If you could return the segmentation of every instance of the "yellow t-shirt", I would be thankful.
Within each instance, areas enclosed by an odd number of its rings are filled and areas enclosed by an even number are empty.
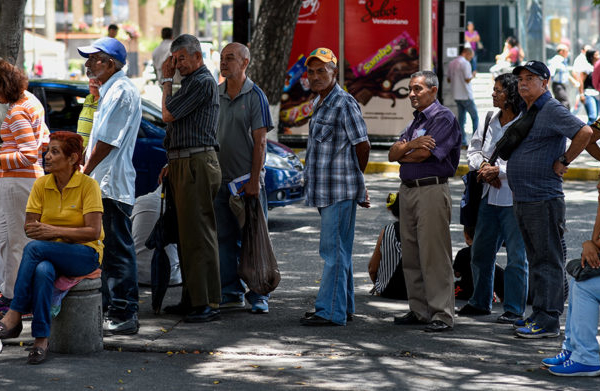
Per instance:
[[[83,139],[83,144],[84,148],[87,146],[93,125],[93,121],[94,115],[98,107],[98,101],[95,101],[95,98],[93,94],[88,94],[83,104],[83,107],[78,120],[77,130],[77,134],[81,135]]]
[[[30,213],[41,214],[40,222],[56,226],[75,227],[84,227],[84,214],[95,212],[103,212],[103,207],[99,185],[95,180],[80,172],[76,171],[61,193],[58,191],[53,174],[49,174],[39,178],[35,182],[29,196],[26,209]],[[80,244],[94,248],[99,253],[99,262],[102,263],[104,231],[101,227],[101,233],[98,240]]]

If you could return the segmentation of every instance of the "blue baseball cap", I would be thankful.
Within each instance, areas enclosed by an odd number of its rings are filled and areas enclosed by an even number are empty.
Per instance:
[[[88,58],[90,54],[101,52],[103,52],[109,55],[124,64],[126,63],[126,58],[127,54],[124,46],[121,42],[114,38],[106,37],[97,40],[89,46],[78,47],[78,51],[81,56],[85,58]]]

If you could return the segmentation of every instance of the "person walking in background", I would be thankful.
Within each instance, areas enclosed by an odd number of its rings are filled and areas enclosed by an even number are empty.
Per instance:
[[[96,78],[101,84],[100,91],[101,102],[95,114],[92,129],[87,147],[83,172],[97,181],[101,187],[103,208],[102,223],[106,233],[104,244],[106,257],[102,268],[103,309],[107,311],[103,327],[105,334],[136,334],[139,329],[138,315],[139,301],[137,274],[137,264],[130,217],[135,199],[135,171],[132,159],[142,114],[140,94],[135,86],[122,70],[126,62],[126,50],[122,43],[113,38],[105,37],[96,41],[91,45],[78,48],[80,55],[86,59],[87,77]]]
[[[439,332],[452,330],[454,322],[454,276],[452,266],[452,250],[450,232],[451,209],[452,205],[447,178],[455,175],[460,156],[461,134],[457,120],[449,109],[441,105],[437,98],[439,80],[433,71],[422,71],[410,75],[409,93],[414,119],[401,137],[390,149],[388,156],[390,162],[398,161],[401,165],[400,172],[401,184],[399,192],[400,200],[400,233],[403,250],[403,266],[410,310],[407,314],[393,318],[396,325],[426,324],[425,332]]]
[[[563,44],[558,44],[556,50],[556,55],[548,61],[548,67],[550,71],[553,97],[570,110],[570,105],[567,90],[567,85],[571,79],[573,79],[568,70],[568,63],[569,47]]]
[[[116,24],[110,24],[107,29],[107,34],[109,38],[116,38],[118,34],[119,28]]]
[[[97,78],[91,77],[89,80],[89,89],[90,93],[86,96],[81,113],[80,113],[77,126],[77,133],[82,137],[84,150],[87,147],[92,129],[93,125],[94,114],[97,110],[100,97],[99,89],[101,85]]]
[[[213,203],[221,183],[221,170],[215,149],[218,145],[217,136],[217,127],[219,111],[219,97],[217,85],[203,61],[200,43],[196,37],[188,34],[182,34],[174,40],[171,46],[172,55],[162,64],[163,80],[162,116],[167,125],[164,143],[168,158],[168,165],[161,171],[159,182],[167,174],[177,212],[179,238],[180,264],[183,283],[182,298],[179,304],[166,307],[164,312],[186,316],[183,321],[193,323],[208,322],[218,319],[220,315],[221,292],[217,230]],[[181,89],[172,94],[173,78],[176,68],[183,77]]]
[[[599,107],[599,101],[598,97],[599,93],[593,86],[593,74],[594,66],[600,58],[600,53],[596,50],[587,50],[585,58],[585,63],[579,63],[578,67],[573,66],[573,72],[579,83],[579,100],[585,107],[588,118],[587,125],[592,124],[597,120]]]
[[[474,99],[471,82],[474,76],[469,60],[473,57],[474,53],[472,49],[468,47],[461,48],[460,55],[449,63],[447,81],[451,84],[452,94],[457,105],[458,113],[458,121],[462,134],[462,145],[465,150],[468,145],[467,135],[465,131],[466,117],[467,111],[471,117],[473,133],[477,129],[479,121],[477,110]]]
[[[306,204],[317,208],[321,217],[321,227],[319,252],[324,261],[324,266],[314,311],[307,312],[300,320],[301,324],[307,326],[344,326],[355,311],[352,253],[357,204],[368,209],[370,205],[363,174],[368,162],[370,147],[366,127],[357,101],[337,84],[338,67],[336,57],[330,49],[318,48],[312,51],[305,62],[311,90],[318,95],[313,104],[313,114],[309,123],[309,136],[307,144],[305,176]]]
[[[266,96],[262,91],[245,73],[250,61],[250,52],[246,46],[239,43],[231,43],[224,48],[221,53],[220,69],[225,81],[219,85],[220,106],[217,139],[220,147],[218,157],[222,172],[221,185],[214,204],[217,221],[222,299],[220,308],[243,308],[245,304],[245,297],[252,306],[251,312],[256,314],[269,313],[268,301],[270,295],[260,295],[252,291],[245,292],[245,287],[237,272],[241,251],[242,232],[236,217],[230,208],[229,201],[231,194],[228,187],[230,181],[250,173],[250,179],[237,192],[247,198],[259,198],[266,219],[268,212],[264,176],[264,165],[266,149],[266,135],[273,127]]]
[[[522,117],[528,119],[519,123],[522,132],[526,132],[526,136],[513,150],[507,165],[508,182],[513,194],[514,210],[525,245],[529,264],[531,291],[533,295],[533,311],[527,318],[515,322],[516,335],[523,338],[537,338],[558,337],[560,333],[560,319],[564,306],[564,258],[562,245],[565,226],[565,205],[562,187],[562,176],[568,171],[568,166],[589,144],[592,134],[591,128],[574,116],[549,93],[548,86],[550,71],[543,62],[530,61],[512,71],[517,76],[519,92],[527,107]],[[572,140],[570,146],[566,149],[566,137]]]
[[[458,315],[490,315],[494,293],[494,281],[496,254],[505,242],[508,262],[504,272],[504,313],[497,318],[498,323],[513,323],[521,318],[525,310],[528,288],[528,268],[525,247],[514,213],[512,195],[506,176],[506,160],[499,159],[492,165],[489,160],[493,153],[497,142],[519,116],[521,105],[523,101],[518,92],[518,84],[516,76],[508,73],[496,77],[492,95],[494,107],[501,109],[491,117],[487,129],[484,124],[478,128],[471,141],[467,156],[470,170],[478,170],[478,179],[484,182],[471,254],[471,262],[474,290],[466,305],[458,311]]]
[[[475,30],[474,23],[471,21],[467,21],[467,29],[465,30],[464,37],[465,41],[469,46],[472,49],[473,55],[470,61],[471,67],[474,75],[477,71],[477,51],[479,47],[482,47],[481,38],[477,30]]]
[[[170,51],[171,45],[173,41],[173,32],[172,28],[168,27],[164,27],[161,31],[161,36],[162,40],[160,44],[156,47],[152,53],[152,60],[156,75],[157,81],[161,81],[163,77],[162,70],[162,66],[164,62],[170,55]]]
[[[47,148],[49,140],[49,131],[44,121],[45,115],[44,108],[37,98],[27,90],[28,82],[25,73],[5,60],[0,59],[0,104],[8,104],[8,110],[0,127],[0,136],[2,140],[0,147],[0,259],[3,263],[0,269],[3,271],[0,301],[0,315],[8,311],[14,292],[14,288],[23,249],[29,241],[23,229],[25,221],[25,209],[30,191],[36,179],[44,175],[42,164],[42,154]]]

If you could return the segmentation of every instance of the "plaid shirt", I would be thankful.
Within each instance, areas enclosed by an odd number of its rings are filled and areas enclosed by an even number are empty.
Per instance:
[[[340,201],[352,199],[361,202],[365,200],[366,194],[364,178],[360,168],[354,145],[368,140],[366,125],[362,117],[360,109],[355,99],[336,84],[327,97],[321,103],[319,96],[313,103],[314,111],[309,123],[309,135],[307,145],[305,177],[306,201],[308,206],[326,207]]]

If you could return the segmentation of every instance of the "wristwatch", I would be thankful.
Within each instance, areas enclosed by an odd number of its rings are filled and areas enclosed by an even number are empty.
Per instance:
[[[557,160],[564,166],[566,167],[569,166],[570,163],[569,163],[564,155],[561,155]]]
[[[161,85],[167,82],[171,82],[171,83],[173,82],[173,78],[172,77],[170,78],[162,78],[161,81]]]

